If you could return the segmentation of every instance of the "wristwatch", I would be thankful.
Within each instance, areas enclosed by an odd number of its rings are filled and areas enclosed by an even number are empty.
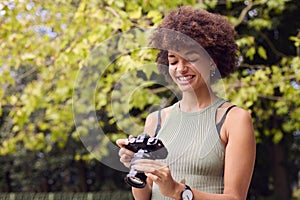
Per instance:
[[[181,200],[193,200],[193,193],[191,189],[188,185],[185,185],[185,189],[182,191],[181,196]]]

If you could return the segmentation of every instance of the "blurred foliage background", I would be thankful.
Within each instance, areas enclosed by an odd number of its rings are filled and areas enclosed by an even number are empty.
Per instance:
[[[105,142],[98,147],[100,153],[96,160],[81,142],[78,132],[87,130],[75,126],[72,106],[75,81],[79,70],[85,67],[93,49],[114,35],[124,33],[128,38],[139,37],[139,33],[131,34],[130,30],[156,27],[169,10],[181,5],[190,5],[196,8],[202,8],[226,16],[235,27],[237,32],[237,42],[240,48],[240,67],[232,77],[223,80],[227,99],[251,112],[257,140],[257,158],[254,175],[249,192],[248,199],[300,199],[300,63],[300,0],[174,0],[170,1],[148,0],[55,0],[51,1],[5,0],[0,3],[0,181],[0,192],[74,192],[129,191],[123,180],[125,173],[111,168],[101,163],[102,158],[109,156]],[[154,80],[162,78],[154,67],[142,70],[137,67],[154,61],[155,51],[141,50],[126,52],[118,48],[115,52],[120,57],[108,58],[113,63],[103,72],[94,71],[96,76],[102,75],[98,81],[95,92],[93,108],[97,115],[98,123],[113,143],[118,138],[127,137],[127,131],[134,135],[139,134],[146,116],[149,112],[176,101],[175,94],[161,84],[155,84]],[[129,84],[122,84],[122,91],[132,92],[129,100],[123,98],[117,83],[128,72],[136,78],[130,80]],[[133,41],[129,40],[127,49],[138,48]],[[138,91],[131,86],[143,85]]]

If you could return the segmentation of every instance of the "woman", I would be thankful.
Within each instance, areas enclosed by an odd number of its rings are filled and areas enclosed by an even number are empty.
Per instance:
[[[237,64],[237,46],[234,40],[235,31],[228,21],[220,15],[210,13],[203,10],[197,10],[187,6],[184,6],[170,12],[163,20],[157,30],[171,30],[177,32],[175,38],[155,31],[151,41],[169,49],[161,50],[157,57],[160,71],[172,80],[178,87],[182,95],[181,100],[171,106],[150,114],[147,118],[145,123],[144,132],[153,137],[155,136],[162,140],[169,152],[167,160],[156,160],[142,159],[133,163],[132,168],[136,170],[145,172],[147,179],[147,186],[141,189],[132,187],[133,196],[138,200],[159,199],[190,199],[235,200],[246,199],[247,194],[253,171],[255,159],[255,138],[250,114],[246,111],[215,95],[211,88],[211,84],[215,81],[216,72],[219,72],[221,77],[226,77],[233,72]],[[129,166],[134,153],[123,147],[129,142],[125,139],[121,139],[116,142],[120,148],[120,160],[125,166]],[[179,36],[182,33],[201,45],[199,48]],[[210,55],[206,57],[201,47]]]

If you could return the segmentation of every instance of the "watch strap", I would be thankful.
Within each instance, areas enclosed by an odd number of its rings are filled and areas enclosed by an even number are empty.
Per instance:
[[[184,189],[181,193],[181,200],[183,200],[183,193],[187,190],[191,191],[191,192],[193,196],[193,193],[190,187],[191,186],[189,186],[185,184],[185,188]],[[192,197],[192,199],[193,199],[193,198]]]
[[[191,190],[190,186],[189,186],[185,184],[185,189],[182,191],[187,190]]]

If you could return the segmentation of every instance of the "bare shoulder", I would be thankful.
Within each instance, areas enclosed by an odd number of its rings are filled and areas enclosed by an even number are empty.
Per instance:
[[[236,106],[232,108],[228,114],[226,121],[226,132],[227,137],[238,137],[249,138],[254,138],[254,134],[253,125],[252,119],[250,113],[246,110],[237,106]]]
[[[147,116],[145,123],[144,129],[144,133],[146,133],[152,137],[155,135],[155,130],[157,126],[158,120],[158,111],[155,111],[151,113]]]
[[[237,106],[236,106],[234,107],[233,107],[231,111],[228,114],[228,122],[234,122],[247,123],[251,123],[252,125],[252,119],[250,113],[246,110]]]
[[[155,135],[155,131],[157,127],[158,123],[158,118],[159,120],[158,113],[160,111],[155,111],[151,113],[147,116],[145,123],[144,132],[148,134],[152,137]],[[172,106],[171,106],[164,108],[160,110],[161,114],[161,119],[160,123],[163,124],[166,118],[169,114]]]

